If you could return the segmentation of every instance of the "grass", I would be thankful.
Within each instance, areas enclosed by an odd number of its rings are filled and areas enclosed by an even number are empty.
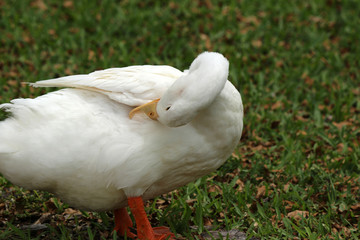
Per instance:
[[[324,1],[215,1],[122,1],[117,3],[108,0],[100,1],[11,1],[1,0],[0,5],[0,103],[19,97],[33,97],[45,93],[46,89],[34,89],[21,83],[78,73],[86,73],[99,69],[139,64],[166,64],[182,69],[187,68],[196,55],[204,50],[219,51],[230,60],[230,79],[242,93],[245,109],[245,126],[242,139],[233,155],[218,171],[175,191],[148,202],[147,207],[153,226],[166,225],[186,239],[202,239],[201,233],[207,232],[210,225],[213,229],[237,229],[246,233],[248,238],[271,239],[360,239],[360,147],[359,115],[360,111],[359,62],[360,51],[358,14],[360,10],[360,1]],[[0,239],[120,239],[112,234],[112,213],[88,213],[74,210],[48,193],[22,190],[1,178],[0,221]],[[23,227],[37,221],[42,216],[45,229],[30,230]]]

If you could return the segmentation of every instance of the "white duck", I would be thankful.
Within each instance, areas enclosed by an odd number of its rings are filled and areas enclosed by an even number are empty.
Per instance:
[[[69,87],[32,99],[16,99],[0,107],[11,113],[10,117],[0,123],[0,172],[10,181],[25,188],[49,191],[76,208],[93,211],[115,210],[115,230],[130,237],[136,237],[128,228],[133,226],[125,207],[129,206],[134,216],[137,226],[137,237],[141,239],[163,239],[175,236],[166,228],[151,228],[144,210],[143,201],[173,190],[215,170],[227,159],[239,141],[243,125],[243,108],[240,94],[232,84],[227,80],[229,64],[226,58],[218,53],[204,52],[195,59],[188,70],[183,72],[169,66],[135,66],[102,70],[85,75],[77,75],[36,82],[33,86],[42,87]]]

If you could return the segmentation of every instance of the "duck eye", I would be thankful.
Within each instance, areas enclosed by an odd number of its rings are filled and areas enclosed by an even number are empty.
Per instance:
[[[168,106],[166,109],[167,112],[169,110],[171,106]]]

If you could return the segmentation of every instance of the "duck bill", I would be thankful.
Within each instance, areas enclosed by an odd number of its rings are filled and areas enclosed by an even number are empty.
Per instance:
[[[158,103],[160,99],[156,99],[150,102],[137,107],[132,110],[129,114],[129,118],[132,119],[135,114],[140,113],[145,113],[149,118],[153,120],[157,120],[158,116],[156,109]]]

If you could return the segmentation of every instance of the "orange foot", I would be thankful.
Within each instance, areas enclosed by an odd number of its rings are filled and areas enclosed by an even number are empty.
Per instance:
[[[175,234],[172,233],[168,227],[160,226],[162,227],[154,227],[153,229],[155,237],[158,237],[155,239],[161,240],[166,239],[171,240],[175,240]]]
[[[136,235],[129,231],[131,226],[132,228],[133,224],[130,217],[127,212],[126,208],[121,208],[119,209],[114,210],[115,221],[115,225],[114,230],[115,231],[121,236],[125,236],[125,234],[128,238],[132,238],[132,239],[136,238]]]
[[[175,235],[174,234],[170,232],[169,228],[165,227],[160,227],[152,228],[148,219],[146,215],[143,202],[141,197],[131,197],[133,198],[128,198],[128,204],[137,224],[137,235],[140,240],[164,240],[168,239],[171,240],[175,240]]]

